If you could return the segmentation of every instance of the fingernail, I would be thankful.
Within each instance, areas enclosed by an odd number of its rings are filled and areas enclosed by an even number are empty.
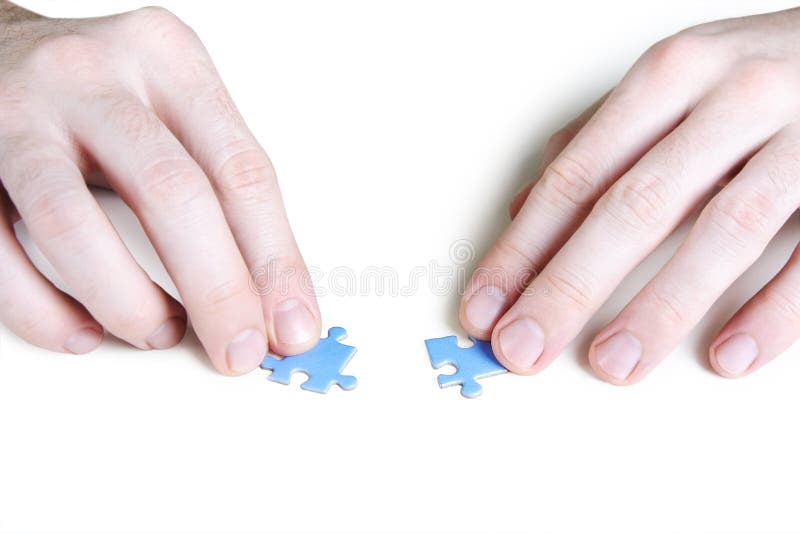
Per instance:
[[[103,332],[96,329],[87,327],[74,333],[65,343],[64,348],[68,351],[75,354],[85,354],[95,349],[101,342],[103,338]]]
[[[273,322],[277,341],[283,344],[291,345],[302,344],[308,342],[315,336],[316,332],[315,320],[308,309],[303,302],[297,299],[288,299],[275,306],[273,310]]]
[[[619,380],[626,380],[641,359],[642,349],[640,341],[633,335],[625,330],[617,333],[596,347],[595,351],[597,364],[605,373]]]
[[[493,286],[484,286],[474,293],[469,299],[466,305],[465,312],[465,316],[468,322],[474,327],[481,330],[490,331],[499,317],[505,306],[505,296],[499,289]]]
[[[230,343],[227,348],[227,360],[230,370],[237,373],[246,373],[258,367],[266,355],[267,349],[267,343],[263,334],[257,330],[253,329],[249,329],[236,336]]]
[[[745,334],[737,334],[730,337],[716,348],[714,352],[718,365],[727,372],[733,375],[738,375],[744,373],[752,364],[758,356],[758,345],[752,336]]]
[[[159,326],[146,340],[147,344],[153,349],[165,349],[173,346],[181,340],[185,332],[186,326],[186,320],[181,317],[172,317]]]
[[[530,318],[516,320],[504,328],[499,335],[499,342],[502,353],[510,362],[521,368],[530,368],[537,361],[544,349],[544,333],[538,324]]]

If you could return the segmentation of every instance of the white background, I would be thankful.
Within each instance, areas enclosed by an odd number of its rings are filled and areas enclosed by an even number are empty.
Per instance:
[[[706,366],[706,344],[731,313],[781,266],[794,246],[800,224],[795,217],[751,270],[721,299],[695,333],[642,384],[624,389],[598,381],[585,363],[587,342],[662,264],[681,240],[678,234],[641,265],[551,369],[535,377],[500,376],[483,380],[484,396],[470,402],[454,388],[439,391],[422,340],[458,332],[455,294],[439,295],[424,284],[412,295],[321,296],[325,327],[343,325],[359,351],[347,369],[361,381],[357,390],[319,395],[299,390],[300,377],[289,387],[267,381],[263,370],[235,380],[214,374],[192,333],[174,350],[144,353],[109,338],[91,356],[66,356],[30,347],[3,329],[0,335],[0,533],[243,532],[794,532],[798,530],[800,359],[796,348],[744,381],[718,378]],[[525,181],[546,137],[610,87],[651,43],[686,26],[719,18],[791,6],[784,1],[420,2],[190,2],[165,2],[200,33],[246,117],[276,163],[292,223],[308,263],[326,272],[343,265],[358,273],[370,266],[393,266],[404,283],[414,266],[451,265],[447,250],[455,240],[470,239],[484,252],[506,223],[506,201]],[[173,288],[134,219],[117,198],[105,193],[100,198],[131,249],[158,282]],[[29,0],[23,4],[55,16],[99,15],[138,7],[137,1]]]

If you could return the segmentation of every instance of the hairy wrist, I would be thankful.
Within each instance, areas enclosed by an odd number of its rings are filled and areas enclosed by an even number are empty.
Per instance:
[[[0,0],[0,24],[4,25],[20,21],[42,18],[41,16],[35,13],[21,7],[7,0]]]

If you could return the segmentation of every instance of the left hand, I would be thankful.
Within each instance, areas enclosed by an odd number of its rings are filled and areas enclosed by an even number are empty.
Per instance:
[[[782,12],[716,22],[693,27],[656,44],[642,56],[616,88],[567,127],[553,136],[545,149],[540,179],[511,202],[513,221],[475,271],[462,300],[460,315],[463,326],[473,337],[490,339],[498,360],[514,373],[533,374],[547,367],[582,328],[622,279],[723,183],[728,182],[705,207],[679,250],[612,322],[595,335],[588,357],[598,376],[614,384],[632,384],[642,379],[685,337],[727,287],[760,255],[769,241],[800,205],[800,8]],[[797,250],[784,269],[734,315],[708,349],[711,365],[721,375],[732,378],[753,372],[787,348],[800,334],[800,254]]]

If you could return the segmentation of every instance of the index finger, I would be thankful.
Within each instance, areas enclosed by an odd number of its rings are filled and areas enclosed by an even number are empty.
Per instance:
[[[193,39],[194,46],[185,51],[193,59],[185,65],[166,65],[158,55],[151,56],[152,64],[161,66],[146,75],[150,98],[154,108],[184,145],[211,180],[240,251],[259,289],[271,350],[280,354],[296,354],[310,349],[319,340],[321,321],[317,303],[306,267],[290,227],[273,167],[267,155],[245,123],[201,43]]]

